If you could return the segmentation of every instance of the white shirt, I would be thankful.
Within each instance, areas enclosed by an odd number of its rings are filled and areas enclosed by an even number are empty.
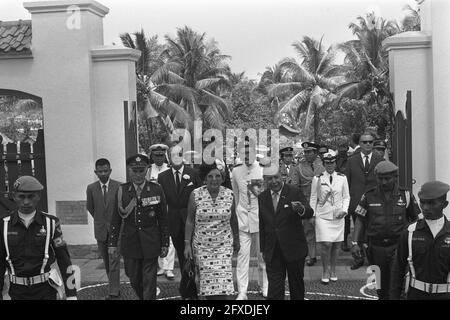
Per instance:
[[[263,180],[263,169],[256,160],[254,163],[249,166],[243,164],[234,168],[232,172],[232,187],[235,198],[236,212],[238,219],[239,228],[241,231],[253,233],[259,232],[259,222],[258,213],[259,209],[257,196],[250,192],[247,185],[252,179],[259,180]]]
[[[179,174],[180,184],[181,182],[184,168],[184,164],[182,167],[178,169],[179,173]],[[174,178],[175,183],[176,181],[176,172],[177,170],[172,167],[172,171]]]
[[[29,214],[24,214],[19,211],[18,214],[19,217],[23,222],[27,229],[30,224],[31,224],[34,219],[36,213],[36,209],[33,213]]]
[[[371,162],[371,158],[373,153],[371,152],[370,154],[366,155],[365,154],[361,152],[360,154],[362,158],[363,164],[365,164],[365,160],[367,155],[368,157],[369,165]]]
[[[440,218],[435,220],[431,220],[425,219],[426,222],[430,229],[432,233],[434,238],[436,238],[436,236],[443,227],[445,222],[444,216],[443,216]]]
[[[147,173],[147,177],[146,175],[147,180],[157,180],[159,173],[163,172],[169,169],[169,167],[166,162],[165,164],[164,162],[161,166],[157,166],[154,162],[150,167]]]
[[[106,193],[108,192],[109,188],[110,179],[107,179],[109,180],[105,183],[103,184],[99,179],[100,186],[103,194],[103,189],[104,191],[103,187],[105,184],[106,188]]]

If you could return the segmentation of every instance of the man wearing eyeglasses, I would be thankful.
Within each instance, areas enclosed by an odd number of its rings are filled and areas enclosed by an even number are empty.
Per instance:
[[[364,193],[370,189],[376,187],[377,183],[374,173],[374,169],[377,164],[383,160],[383,158],[372,152],[375,138],[373,134],[368,132],[361,135],[359,140],[360,152],[355,154],[348,159],[347,170],[346,174],[349,186],[350,194],[350,202],[348,212],[351,216],[355,224],[356,217],[355,210]],[[364,255],[362,254],[358,256],[354,255],[354,261],[351,267],[352,271],[359,268],[364,265]],[[352,245],[356,245],[355,239],[352,239]]]

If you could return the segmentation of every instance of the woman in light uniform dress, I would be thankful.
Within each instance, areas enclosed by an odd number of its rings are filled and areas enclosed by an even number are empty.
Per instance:
[[[314,209],[316,241],[321,244],[321,258],[323,266],[323,270],[321,282],[326,285],[330,281],[337,281],[337,277],[335,268],[340,243],[344,240],[345,216],[346,216],[350,200],[349,189],[347,179],[345,175],[335,171],[336,165],[336,153],[331,150],[325,153],[322,160],[326,171],[320,175],[313,178],[311,188],[310,206]]]

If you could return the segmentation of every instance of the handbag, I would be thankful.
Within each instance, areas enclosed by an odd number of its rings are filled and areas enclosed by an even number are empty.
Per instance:
[[[187,259],[183,267],[180,283],[179,289],[181,296],[184,300],[197,300],[198,298],[197,292],[197,288],[195,276],[195,264],[193,259]]]

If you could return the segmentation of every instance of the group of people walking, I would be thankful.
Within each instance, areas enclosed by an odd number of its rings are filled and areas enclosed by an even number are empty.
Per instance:
[[[139,300],[156,299],[158,275],[173,279],[174,255],[178,257],[180,271],[188,260],[196,264],[198,275],[198,296],[207,299],[230,299],[235,293],[232,260],[236,255],[237,300],[247,300],[251,250],[252,245],[256,248],[258,264],[258,284],[263,298],[280,300],[285,298],[285,281],[288,276],[290,300],[304,300],[305,288],[303,278],[305,265],[312,266],[317,262],[316,249],[318,244],[323,270],[321,280],[324,285],[338,280],[336,265],[339,249],[348,250],[349,218],[354,222],[351,251],[355,260],[350,268],[355,269],[363,265],[365,257],[382,272],[377,292],[380,299],[400,299],[403,288],[408,289],[406,299],[450,299],[450,223],[442,213],[448,203],[446,196],[450,186],[440,181],[425,183],[418,194],[422,213],[412,193],[397,185],[398,167],[374,152],[374,136],[367,132],[358,137],[359,149],[350,157],[343,156],[349,146],[339,145],[338,153],[311,142],[303,142],[304,158],[296,164],[291,147],[280,149],[281,160],[275,171],[269,171],[266,163],[250,160],[251,141],[247,139],[242,147],[245,159],[230,172],[225,163],[219,159],[195,169],[176,159],[174,146],[155,144],[150,149],[150,157],[139,153],[126,160],[129,182],[123,183],[111,179],[112,168],[108,160],[103,158],[96,161],[94,170],[99,180],[86,187],[87,208],[94,220],[94,231],[109,280],[109,299],[120,299],[120,256],[124,259],[125,272]],[[11,284],[9,292],[12,299],[56,299],[56,287],[63,288],[69,298],[76,299],[76,292],[67,281],[73,274],[67,248],[58,219],[37,210],[42,185],[35,178],[26,176],[14,183],[14,199],[18,208],[1,219],[0,256],[0,273],[7,271]],[[57,260],[65,284],[56,277],[49,265]],[[182,299],[195,299],[197,295],[183,293]],[[407,268],[409,272],[408,282],[404,276]]]

